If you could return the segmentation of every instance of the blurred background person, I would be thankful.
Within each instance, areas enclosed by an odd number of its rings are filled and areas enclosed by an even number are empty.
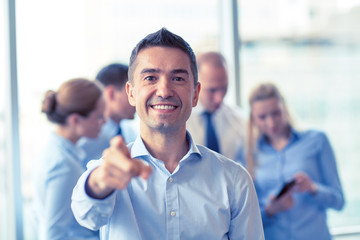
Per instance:
[[[94,82],[86,79],[79,78],[66,81],[59,88],[57,92],[49,90],[46,94],[42,104],[42,112],[46,114],[49,121],[56,124],[55,131],[51,134],[39,157],[35,163],[33,170],[33,177],[34,197],[33,201],[38,232],[38,239],[44,240],[61,239],[98,239],[98,232],[91,231],[79,225],[75,219],[70,207],[72,190],[80,176],[85,170],[81,163],[84,156],[84,151],[76,146],[76,142],[83,136],[93,138],[97,137],[104,122],[104,116],[105,102],[102,95],[102,88]]]
[[[187,123],[187,128],[196,142],[224,155],[229,158],[243,164],[244,162],[243,152],[245,143],[245,119],[239,108],[227,106],[224,102],[228,87],[228,78],[225,59],[219,52],[205,52],[197,56],[197,61],[199,81],[201,83],[201,87],[198,106],[194,109]]]
[[[126,83],[128,79],[128,66],[120,63],[113,63],[102,68],[96,76],[96,80],[100,82],[104,87],[104,95],[106,103],[105,114],[106,122],[103,126],[98,138],[82,138],[77,145],[84,149],[86,153],[86,157],[83,164],[86,166],[87,162],[93,159],[99,159],[102,155],[103,150],[109,147],[111,138],[117,135],[121,135],[124,139],[126,143],[133,142],[136,138],[138,132],[135,121],[133,121],[135,112],[135,108],[129,104],[125,88]]]
[[[323,132],[314,130],[300,131],[294,129],[283,97],[276,86],[270,83],[264,83],[256,87],[250,95],[249,102],[251,110],[249,124],[247,152],[247,168],[253,176],[262,214],[264,230],[266,239],[272,240],[308,240],[331,239],[327,223],[326,209],[331,208],[338,210],[342,209],[344,205],[344,199],[343,192],[339,178],[334,154],[328,138]],[[279,198],[275,197],[285,183],[291,179],[295,179],[295,185]]]

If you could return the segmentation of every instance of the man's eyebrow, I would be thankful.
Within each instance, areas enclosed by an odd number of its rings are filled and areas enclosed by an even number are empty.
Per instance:
[[[152,68],[147,68],[143,69],[140,73],[142,74],[149,73],[160,73],[161,71],[160,69]],[[189,72],[185,69],[175,69],[170,72],[173,74],[184,74],[189,75]]]
[[[183,73],[187,75],[189,75],[189,72],[185,69],[175,69],[170,72],[173,74],[178,74],[181,73],[179,74]]]
[[[160,71],[160,69],[150,68],[146,68],[142,70],[141,73],[141,74],[148,73],[159,73]]]

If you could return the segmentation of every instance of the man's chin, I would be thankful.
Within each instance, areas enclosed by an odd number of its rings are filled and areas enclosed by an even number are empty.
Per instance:
[[[219,108],[213,108],[205,110],[210,113],[216,112],[215,111]]]
[[[154,129],[155,129],[160,132],[166,133],[167,132],[171,132],[175,129],[177,128],[171,124],[167,123],[158,123],[154,125],[153,128]]]

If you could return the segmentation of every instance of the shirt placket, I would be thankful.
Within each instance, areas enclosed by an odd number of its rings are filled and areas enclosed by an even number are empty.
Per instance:
[[[283,149],[280,153],[279,151],[280,167],[280,178],[282,182],[288,181],[290,179],[286,179],[287,173],[286,174],[287,169],[286,166],[287,162],[286,155],[286,149]],[[288,226],[286,233],[286,238],[288,239],[292,239],[292,230],[293,228],[291,216],[289,211],[287,211],[283,214],[285,214],[286,222]]]
[[[176,240],[180,239],[180,225],[179,221],[180,215],[179,209],[178,188],[174,176],[170,176],[167,180],[166,187],[166,213],[167,239],[170,240]]]

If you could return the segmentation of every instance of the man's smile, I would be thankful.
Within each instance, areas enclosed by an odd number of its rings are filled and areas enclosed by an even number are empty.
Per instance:
[[[176,108],[177,108],[177,106],[171,105],[163,105],[159,104],[161,105],[152,105],[150,106],[154,109],[163,110],[172,110]]]

